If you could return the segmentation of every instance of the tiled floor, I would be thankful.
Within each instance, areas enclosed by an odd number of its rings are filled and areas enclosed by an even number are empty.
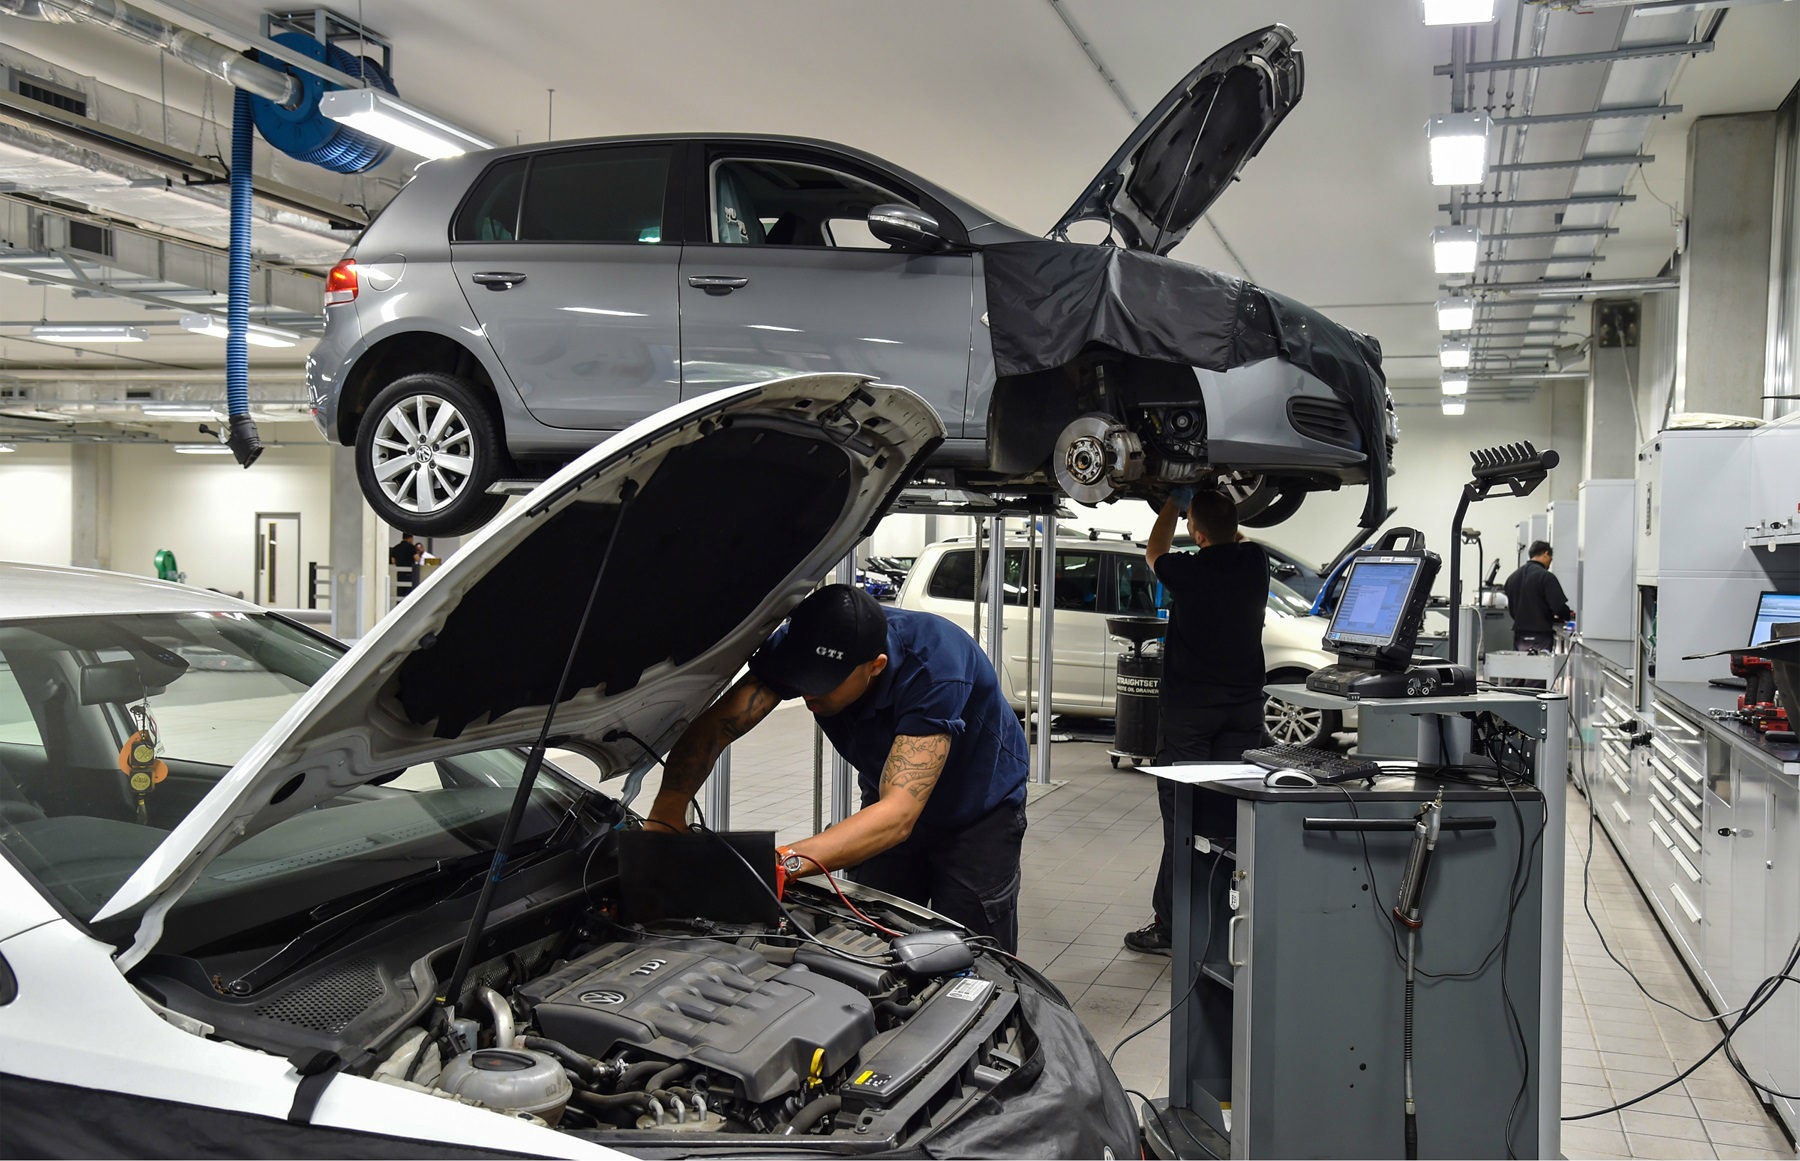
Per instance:
[[[1053,748],[1054,786],[1033,789],[1024,855],[1020,953],[1062,987],[1097,1041],[1106,1049],[1165,1010],[1169,1002],[1169,960],[1123,951],[1120,936],[1145,922],[1161,833],[1153,782],[1147,776],[1111,769],[1102,744],[1071,742]],[[1605,954],[1581,907],[1582,861],[1588,839],[1584,801],[1570,792],[1567,853],[1563,1054],[1564,1116],[1612,1105],[1663,1084],[1717,1040],[1712,1028],[1651,1005]],[[1563,1125],[1563,1151],[1569,1158],[1795,1158],[1794,1148],[1740,1077],[1717,1057],[1683,1083],[1627,1111]],[[799,703],[789,703],[733,748],[732,828],[774,828],[783,842],[811,834],[813,811],[813,725]],[[1690,1013],[1706,1007],[1604,836],[1597,835],[1590,898],[1610,944],[1654,993]],[[1115,1062],[1126,1085],[1153,1097],[1167,1090],[1167,1022],[1126,1044]],[[654,779],[639,806],[647,806]]]

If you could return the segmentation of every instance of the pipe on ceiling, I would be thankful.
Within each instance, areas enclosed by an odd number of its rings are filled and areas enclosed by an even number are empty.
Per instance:
[[[232,49],[201,34],[177,26],[152,13],[121,0],[0,0],[0,13],[56,23],[92,23],[161,50],[219,80],[292,109],[300,100],[301,86],[295,77],[251,60]]]

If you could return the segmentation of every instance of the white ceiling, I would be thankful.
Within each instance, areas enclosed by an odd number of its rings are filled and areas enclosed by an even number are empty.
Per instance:
[[[395,77],[403,97],[502,142],[545,138],[547,89],[554,86],[554,136],[701,130],[789,133],[838,140],[890,158],[1037,232],[1049,227],[1130,129],[1132,122],[1047,0],[919,0],[881,5],[825,0],[652,0],[598,4],[519,0],[504,6],[467,0],[364,0],[342,8],[395,41]],[[1253,278],[1380,338],[1395,385],[1436,383],[1436,336],[1430,304],[1439,294],[1426,240],[1444,196],[1427,183],[1422,123],[1450,108],[1449,81],[1431,72],[1450,57],[1450,32],[1422,27],[1413,0],[1065,0],[1064,6],[1141,112],[1220,43],[1278,19],[1297,31],[1307,70],[1304,100],[1211,216],[1244,267],[1239,269],[1209,229],[1197,227],[1175,256]],[[1680,202],[1687,126],[1696,115],[1774,108],[1800,77],[1800,3],[1733,8],[1712,53],[1685,61],[1666,97],[1686,112],[1658,125],[1645,149],[1659,157],[1630,187],[1640,200],[1619,210],[1596,277],[1655,274],[1673,249],[1669,212],[1645,193]],[[8,40],[108,82],[199,109],[202,87],[194,74],[172,64],[160,77],[156,54],[94,29],[40,26],[0,17]],[[1612,46],[1625,15],[1617,9],[1591,15],[1554,11],[1546,53]],[[1537,108],[1550,112],[1591,102],[1605,76],[1601,66],[1545,70]],[[187,362],[223,354],[205,339],[145,343],[138,355]],[[1534,133],[1533,156],[1573,156],[1582,147],[1586,126]],[[1518,0],[1500,0],[1501,22],[1480,40],[1481,56],[1508,56]],[[0,362],[47,362],[45,349],[0,338]],[[0,318],[39,307],[0,280]],[[214,2],[208,8],[248,24],[264,5]]]

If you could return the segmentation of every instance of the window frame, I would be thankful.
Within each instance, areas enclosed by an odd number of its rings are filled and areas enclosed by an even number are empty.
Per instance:
[[[447,221],[446,236],[451,246],[676,246],[683,245],[685,221],[682,177],[689,162],[690,143],[678,140],[646,139],[547,147],[524,153],[510,153],[496,158],[469,182]],[[662,211],[662,236],[659,242],[528,239],[519,237],[524,208],[531,189],[534,169],[539,158],[572,153],[594,153],[608,150],[658,148],[668,150],[669,158],[664,182]],[[523,158],[525,163],[511,239],[478,239],[458,240],[455,235],[457,225],[476,192],[492,171]]]

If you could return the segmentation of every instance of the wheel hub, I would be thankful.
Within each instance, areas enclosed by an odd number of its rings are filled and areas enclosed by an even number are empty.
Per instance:
[[[409,513],[427,514],[441,510],[461,497],[475,471],[475,451],[472,431],[465,416],[450,400],[427,393],[399,399],[377,421],[371,460],[384,497]]]
[[[1111,498],[1121,486],[1140,477],[1144,470],[1144,451],[1137,436],[1107,415],[1091,414],[1079,417],[1068,425],[1059,436],[1052,462],[1057,483],[1070,498],[1080,503],[1095,504]]]

